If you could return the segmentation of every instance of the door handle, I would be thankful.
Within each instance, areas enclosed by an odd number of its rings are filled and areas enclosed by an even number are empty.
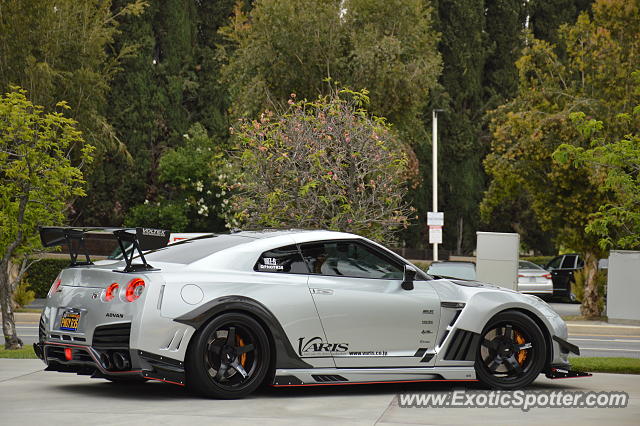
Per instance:
[[[334,291],[331,289],[311,288],[310,287],[310,292],[311,294],[326,295],[333,295]]]

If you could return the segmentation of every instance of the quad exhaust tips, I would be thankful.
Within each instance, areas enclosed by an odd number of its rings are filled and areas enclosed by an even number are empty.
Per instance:
[[[129,370],[131,366],[128,352],[121,352],[113,352],[112,353],[104,352],[100,353],[100,361],[104,369],[108,371],[120,371]]]
[[[120,352],[115,352],[112,356],[112,361],[115,368],[115,370],[126,370],[130,368],[130,362],[126,353]]]

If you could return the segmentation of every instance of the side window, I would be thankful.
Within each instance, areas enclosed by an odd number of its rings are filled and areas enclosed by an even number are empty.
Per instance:
[[[547,269],[558,269],[563,258],[563,256],[559,256],[551,260],[547,266]]]
[[[384,256],[378,253],[373,249],[356,242],[346,241],[340,242],[313,243],[301,245],[303,256],[313,274],[362,278],[387,279],[402,279],[404,274],[402,265],[392,262]]]
[[[581,257],[578,257],[577,259],[577,263],[576,268],[578,268],[579,269],[584,267],[584,262]]]
[[[259,258],[254,268],[255,271],[262,272],[287,273],[302,274],[308,274],[309,271],[300,254],[296,246],[294,245],[293,245],[270,250],[263,253]]]
[[[576,259],[576,255],[566,255],[562,263],[561,268],[562,269],[574,269],[575,267]]]

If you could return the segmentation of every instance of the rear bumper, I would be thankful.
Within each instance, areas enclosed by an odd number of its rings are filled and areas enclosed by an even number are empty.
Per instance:
[[[34,350],[37,356],[47,364],[46,371],[69,372],[97,377],[103,377],[110,378],[126,376],[133,376],[162,381],[182,386],[185,384],[184,366],[182,361],[176,360],[135,349],[105,348],[96,348],[89,346],[45,341],[34,344]]]

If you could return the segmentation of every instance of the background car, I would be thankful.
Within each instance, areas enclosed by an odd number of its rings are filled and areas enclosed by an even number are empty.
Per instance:
[[[567,298],[572,301],[577,300],[571,289],[571,284],[575,281],[574,276],[575,272],[581,270],[584,266],[584,262],[579,254],[575,253],[568,254],[560,255],[552,259],[545,267],[546,270],[550,271],[553,284],[553,297]]]
[[[522,293],[553,296],[554,290],[551,273],[540,266],[529,261],[520,260],[518,268],[518,291]]]
[[[435,262],[430,265],[427,272],[430,275],[441,277],[464,279],[465,280],[475,280],[476,278],[475,263],[462,261],[444,261],[440,262]]]

